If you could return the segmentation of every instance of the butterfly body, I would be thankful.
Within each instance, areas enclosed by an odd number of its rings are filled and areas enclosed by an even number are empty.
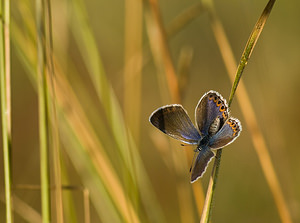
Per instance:
[[[166,134],[176,139],[188,144],[197,145],[196,153],[198,153],[192,169],[191,182],[195,181],[202,176],[205,171],[208,164],[214,156],[214,150],[219,149],[233,142],[239,135],[242,129],[239,120],[229,117],[229,110],[225,99],[218,93],[214,91],[210,91],[202,96],[197,105],[195,111],[196,126],[194,126],[185,110],[182,106],[177,104],[164,106],[154,111],[150,117],[150,122],[157,128]]]
[[[208,146],[210,138],[208,135],[204,137],[199,141],[199,142],[197,146],[197,148],[200,152],[201,148]]]

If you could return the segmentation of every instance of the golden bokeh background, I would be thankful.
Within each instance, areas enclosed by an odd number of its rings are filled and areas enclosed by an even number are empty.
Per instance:
[[[203,179],[193,185],[189,183],[189,169],[193,151],[191,146],[181,147],[181,143],[167,137],[154,128],[148,121],[149,116],[157,107],[173,103],[166,82],[159,77],[165,77],[165,70],[158,66],[160,60],[154,52],[154,46],[150,44],[153,31],[150,26],[148,1],[143,1],[141,15],[126,15],[127,6],[142,5],[132,1],[77,1],[52,1],[53,32],[53,45],[56,68],[63,75],[76,96],[97,138],[100,142],[126,194],[137,199],[133,202],[140,222],[156,222],[147,211],[148,200],[144,197],[142,185],[138,183],[136,192],[130,191],[131,182],[124,173],[123,158],[116,149],[119,145],[114,136],[105,106],[98,97],[94,82],[88,74],[90,70],[89,63],[94,64],[99,62],[93,55],[84,53],[85,46],[78,33],[86,32],[78,19],[86,21],[96,45],[95,51],[99,53],[108,83],[120,106],[116,112],[126,119],[126,109],[136,117],[133,130],[130,123],[125,124],[124,129],[133,135],[128,134],[129,141],[133,139],[138,155],[148,179],[147,184],[152,190],[157,203],[157,213],[153,212],[153,216],[162,214],[161,222],[199,222],[197,199],[192,187],[202,188],[205,194],[213,163],[212,161]],[[300,50],[299,1],[276,1],[269,18],[243,74],[242,79],[248,92],[257,120],[267,146],[293,222],[300,222],[300,167],[298,159],[300,152],[298,143],[300,120],[298,99],[300,83]],[[25,58],[35,58],[35,47],[27,43],[36,38],[35,23],[35,8],[34,1],[11,1],[11,29],[12,109],[12,172],[13,192],[26,203],[40,213],[40,190],[17,188],[21,185],[40,185],[39,163],[38,100],[35,81],[20,53],[20,49],[25,49]],[[262,169],[249,132],[239,106],[235,97],[231,106],[231,115],[241,120],[243,130],[240,136],[235,142],[224,149],[213,206],[212,222],[282,222]],[[204,9],[193,20],[186,24],[176,34],[166,39],[177,76],[183,59],[188,57],[187,68],[184,74],[182,96],[180,103],[185,107],[194,123],[194,109],[200,97],[210,89],[220,92],[228,100],[232,84],[228,77],[211,25],[211,19]],[[240,58],[248,38],[267,1],[226,1],[214,0],[214,6],[233,51],[236,61]],[[92,222],[125,221],[123,217],[111,218],[109,210],[105,216],[105,208],[116,208],[103,205],[97,206],[97,199],[101,205],[102,196],[95,198],[93,187],[84,180],[72,158],[72,140],[65,140],[65,135],[60,132],[63,169],[63,184],[90,189],[91,202],[90,213]],[[175,0],[162,0],[158,2],[161,17],[164,27],[169,27],[173,20],[187,9],[201,2],[196,0],[183,1]],[[143,55],[133,59],[130,63],[143,63],[140,74],[129,76],[125,68],[126,56],[131,54],[130,44],[136,47],[142,47]],[[64,191],[64,196],[72,195],[78,223],[84,221],[82,189],[72,191]],[[62,105],[64,113],[76,113],[76,106],[67,103]],[[5,221],[5,204],[0,202],[0,223]],[[132,155],[133,166],[137,177],[141,167]],[[28,222],[19,214],[15,213],[15,222]],[[76,6],[84,12],[85,17],[76,16]],[[130,27],[129,16],[133,16],[132,23],[139,27]],[[4,180],[2,180],[0,191],[4,194]],[[73,222],[66,216],[73,216],[66,214],[65,218],[66,222]],[[0,179],[4,179],[1,164]],[[141,38],[136,40],[130,42],[130,38]],[[62,120],[59,116],[59,129]],[[54,169],[50,163],[50,172]],[[134,41],[142,41],[135,45]]]

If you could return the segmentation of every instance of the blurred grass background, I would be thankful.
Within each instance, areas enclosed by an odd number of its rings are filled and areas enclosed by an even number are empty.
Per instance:
[[[65,222],[83,222],[88,213],[84,211],[83,187],[88,190],[90,197],[90,222],[197,222],[203,203],[201,187],[206,190],[210,168],[202,180],[192,185],[189,182],[189,169],[193,151],[192,146],[181,147],[179,142],[169,139],[151,126],[147,119],[153,110],[163,105],[179,101],[175,94],[169,91],[167,81],[169,76],[181,74],[179,85],[181,102],[193,120],[195,107],[199,99],[207,90],[214,89],[228,99],[232,84],[229,80],[205,10],[200,10],[196,18],[166,40],[172,61],[166,61],[167,56],[161,50],[155,31],[156,25],[148,2],[130,1],[52,1],[54,60],[58,116],[61,146],[63,185],[71,185],[73,190],[63,190]],[[300,4],[296,1],[277,1],[244,73],[243,79],[250,95],[259,124],[267,143],[287,203],[294,222],[300,222],[300,187],[297,141],[299,119],[297,114],[299,107],[295,101],[300,83],[298,66],[300,45],[298,40],[300,33],[298,8]],[[13,1],[11,5],[12,53],[11,59],[12,77],[12,163],[14,195],[40,213],[41,209],[39,189],[18,188],[18,185],[39,185],[38,101],[35,69],[36,57],[35,4],[31,1]],[[215,198],[212,222],[281,222],[273,199],[263,174],[247,128],[245,124],[240,138],[224,150]],[[256,1],[215,1],[215,7],[231,44],[235,57],[239,59],[249,35],[266,2]],[[163,25],[167,28],[178,15],[200,1],[163,0],[158,4]],[[244,122],[237,103],[233,101],[231,108],[233,116]],[[26,213],[14,214],[15,222],[33,222],[33,220],[24,220]],[[0,223],[5,221],[5,203],[0,203]],[[3,180],[3,165],[1,165],[0,176]],[[1,183],[1,196],[5,185]],[[19,201],[14,200],[16,209]],[[28,218],[34,218],[33,213]]]

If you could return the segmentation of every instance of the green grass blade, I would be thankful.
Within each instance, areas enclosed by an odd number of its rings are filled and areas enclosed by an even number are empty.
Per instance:
[[[38,54],[37,71],[38,82],[37,84],[38,88],[39,124],[40,150],[40,161],[41,193],[42,215],[43,223],[50,223],[51,221],[50,191],[49,184],[50,177],[49,174],[49,158],[48,135],[48,123],[47,100],[48,96],[47,91],[47,81],[46,72],[47,68],[46,61],[46,55],[45,32],[45,6],[43,0],[37,0],[36,3],[37,37],[37,56]]]
[[[137,160],[139,156],[137,147],[131,146],[128,141],[130,132],[125,123],[123,117],[122,110],[116,97],[111,85],[108,81],[101,61],[101,57],[97,49],[98,48],[90,27],[87,22],[87,16],[82,1],[76,1],[73,6],[74,8],[74,22],[72,22],[72,30],[83,58],[92,80],[100,100],[103,105],[104,110],[115,140],[118,146],[119,152],[123,158],[125,167],[130,171],[125,176],[125,187],[133,202],[139,199],[139,194],[148,194],[141,197],[151,197],[152,204],[148,201],[144,200],[150,210],[157,212],[157,202],[154,202],[154,197],[152,192],[144,188],[139,186],[140,193],[137,188],[137,183],[142,181],[136,177],[136,171],[140,171],[144,170],[143,164]],[[146,172],[140,176],[143,176],[143,179],[147,178]],[[141,207],[135,206],[137,210]],[[161,213],[155,216],[162,216]],[[144,183],[149,182],[146,179]],[[151,190],[151,186],[147,188]],[[80,25],[81,29],[77,28]],[[157,219],[157,221],[163,221]]]
[[[102,104],[108,121],[112,130],[113,135],[127,170],[124,174],[127,175],[126,179],[132,181],[131,190],[137,192],[135,179],[134,175],[135,173],[132,159],[131,150],[129,149],[126,126],[121,112],[122,110],[112,89],[108,81],[102,64],[101,57],[97,49],[98,48],[92,32],[88,23],[84,4],[81,0],[77,0],[69,7],[73,7],[74,13],[74,21],[71,22],[71,28],[73,32],[84,61],[89,72],[88,73],[92,80],[98,96]],[[79,30],[77,26],[81,27]]]
[[[142,70],[141,70],[143,59],[142,45],[143,23],[143,1],[137,0],[125,0],[125,14],[124,18],[125,24],[125,31],[124,68],[124,74],[123,78],[124,88],[124,118],[128,127],[132,133],[137,145],[140,138],[140,127],[141,97],[142,99],[141,92]]]
[[[254,29],[253,29],[247,42],[239,64],[237,69],[235,81],[234,81],[231,92],[229,98],[228,105],[230,106],[232,102],[233,98],[239,82],[243,73],[243,71],[248,61],[249,60],[255,46],[267,20],[272,10],[274,3],[275,5],[275,0],[270,0],[266,6],[260,17],[256,23]]]
[[[53,59],[53,51],[52,28],[52,22],[51,7],[50,0],[46,0],[46,7],[47,11],[45,21],[46,21],[45,28],[47,37],[45,41],[46,46],[47,58],[47,68],[48,73],[47,77],[47,81],[49,84],[49,90],[47,99],[49,103],[48,102],[49,120],[50,128],[49,135],[50,147],[52,151],[51,161],[53,164],[53,172],[54,196],[53,203],[55,203],[56,217],[56,222],[63,223],[64,221],[63,210],[62,187],[61,166],[60,161],[61,163],[60,151],[58,123],[57,118],[56,100],[55,87],[54,88],[55,82],[55,76],[54,78],[55,73]]]
[[[71,145],[67,146],[68,152],[72,153],[71,157],[74,163],[81,163],[82,166],[86,167],[85,171],[78,170],[84,183],[90,191],[92,201],[101,219],[110,219],[112,223],[116,219],[126,219],[127,222],[139,222],[136,214],[127,199],[126,194],[121,186],[120,182],[105,153],[103,147],[97,137],[90,125],[88,120],[81,107],[79,102],[75,99],[75,95],[70,86],[62,74],[61,75],[58,68],[58,72],[56,74],[57,82],[56,90],[58,102],[58,110],[63,119],[59,121],[61,130],[67,129],[66,132],[62,132],[62,138]],[[34,57],[30,58],[26,55],[24,51],[31,43],[23,44],[22,36],[17,27],[14,28],[14,43],[17,47],[22,60],[29,70],[30,77],[35,80],[36,76],[33,70]],[[78,142],[79,150],[80,155],[73,157],[74,152],[72,149],[74,145],[74,142]],[[76,113],[68,112],[67,108],[73,107]],[[112,209],[108,211],[106,207],[111,207]],[[68,132],[70,127],[71,124],[71,132]],[[115,222],[123,222],[119,220]],[[27,60],[32,59],[32,61]]]
[[[6,216],[6,223],[13,223],[12,206],[12,200],[11,183],[12,185],[11,172],[11,100],[10,61],[10,1],[6,1],[1,1],[0,3],[2,19],[0,25],[0,68],[1,108],[2,133],[3,141],[4,174],[5,194]]]
[[[110,193],[107,193],[107,189],[105,179],[100,176],[96,166],[94,162],[91,162],[90,155],[85,148],[86,147],[85,143],[76,135],[80,132],[74,132],[74,127],[69,124],[72,124],[67,122],[68,118],[61,113],[60,116],[60,122],[64,125],[61,125],[61,137],[64,145],[75,168],[81,177],[82,180],[86,186],[89,190],[91,195],[90,197],[92,202],[98,213],[101,221],[106,222],[128,222],[124,216],[121,211],[118,210],[110,196]]]

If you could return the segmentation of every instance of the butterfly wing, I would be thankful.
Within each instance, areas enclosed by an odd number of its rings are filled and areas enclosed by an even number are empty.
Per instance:
[[[210,149],[210,148],[206,146],[207,147],[203,147],[198,154],[193,167],[191,177],[191,183],[195,182],[198,178],[201,178],[203,174],[204,174],[209,163],[214,156],[214,154]]]
[[[213,149],[217,149],[225,146],[231,143],[239,136],[242,129],[242,128],[241,124],[239,120],[234,118],[229,118],[219,131],[214,135],[210,138],[208,146]]]
[[[219,129],[212,129],[211,127],[212,123],[214,123],[218,122],[218,126],[221,127],[224,123],[225,121],[228,117],[228,107],[226,101],[218,92],[214,91],[210,91],[205,94],[202,97],[199,101],[197,106],[195,110],[195,113],[196,123],[201,135],[204,136],[211,134],[210,130],[214,132],[212,133],[216,133]]]
[[[153,125],[160,130],[166,134],[176,139],[189,144],[197,144],[201,137],[191,121],[187,113],[181,105],[175,105],[169,105],[159,108],[152,113],[149,119],[152,125]]]

